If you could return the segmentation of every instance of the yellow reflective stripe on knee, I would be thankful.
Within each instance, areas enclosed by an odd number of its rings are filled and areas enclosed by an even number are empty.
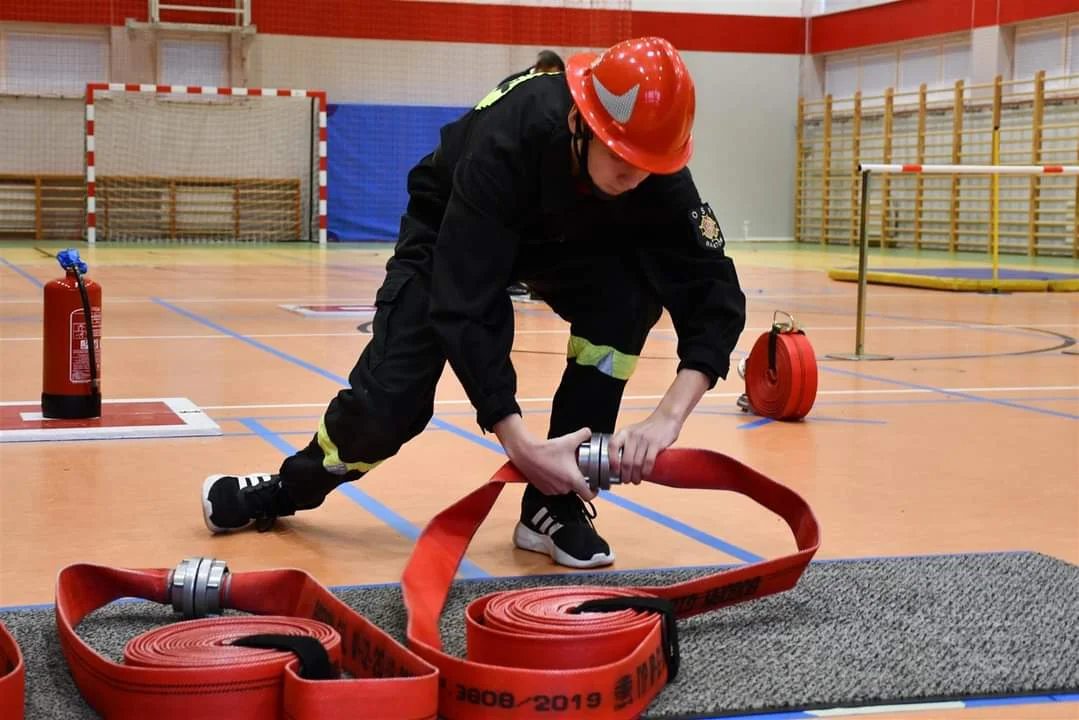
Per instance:
[[[342,474],[350,470],[366,472],[372,469],[379,464],[382,460],[371,463],[359,462],[343,462],[339,456],[337,447],[330,437],[323,418],[321,418],[317,435],[319,445],[324,454],[323,465],[330,472]]]
[[[621,352],[609,345],[594,345],[586,339],[576,336],[571,336],[568,343],[567,357],[575,360],[577,364],[594,367],[605,374],[620,380],[628,380],[635,370],[639,357]]]

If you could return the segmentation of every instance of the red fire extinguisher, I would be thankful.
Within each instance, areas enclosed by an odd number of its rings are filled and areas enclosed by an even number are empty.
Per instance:
[[[102,287],[85,275],[88,266],[80,258],[77,249],[67,249],[57,254],[57,258],[66,276],[46,282],[43,291],[43,386],[41,402],[42,415],[47,418],[80,419],[101,417],[100,373],[101,353],[101,309]]]

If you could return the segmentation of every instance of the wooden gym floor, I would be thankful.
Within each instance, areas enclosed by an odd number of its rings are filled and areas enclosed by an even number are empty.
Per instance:
[[[272,533],[211,537],[203,525],[197,495],[206,474],[276,470],[284,454],[305,444],[369,336],[357,330],[358,319],[305,317],[280,306],[305,303],[370,303],[383,274],[385,246],[250,248],[80,245],[80,252],[104,290],[103,392],[106,398],[187,397],[221,425],[222,437],[49,443],[0,443],[0,606],[51,602],[57,570],[82,561],[134,567],[170,567],[185,556],[212,555],[239,569],[302,567],[328,585],[396,581],[411,550],[411,539],[432,515],[486,480],[504,460],[493,435],[484,436],[451,370],[442,375],[434,421],[428,430],[366,478],[331,495],[321,508],[284,520]],[[748,326],[737,349],[743,354],[770,325],[775,309],[790,312],[804,326],[821,362],[818,401],[805,424],[774,423],[742,414],[734,404],[743,387],[734,372],[703,400],[676,444],[722,450],[803,494],[819,518],[823,539],[818,559],[1031,549],[1079,564],[1079,357],[1067,353],[1079,331],[1079,294],[984,295],[869,286],[866,352],[895,355],[893,361],[856,363],[824,359],[825,354],[854,350],[856,285],[828,280],[826,268],[856,262],[854,250],[730,244],[748,299]],[[725,493],[707,501],[646,483],[597,501],[597,525],[617,553],[616,569],[732,563],[739,548],[766,557],[793,548],[787,528],[751,503]],[[41,283],[63,274],[51,253],[64,246],[11,244],[0,247],[0,401],[38,401],[41,389]],[[545,435],[550,399],[564,364],[566,326],[543,305],[519,303],[514,360],[525,416],[537,435]],[[467,559],[492,576],[558,572],[546,557],[512,549],[510,540],[520,489],[510,487],[474,539]],[[677,363],[670,319],[662,318],[627,389],[620,425],[644,418],[665,390]],[[934,717],[1079,718],[1079,704],[1060,702],[929,713]],[[873,264],[938,265],[963,261],[932,253],[876,258]],[[1004,259],[1004,267],[1074,268],[1074,261]]]

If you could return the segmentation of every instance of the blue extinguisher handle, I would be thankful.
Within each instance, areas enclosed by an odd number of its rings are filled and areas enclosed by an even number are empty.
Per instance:
[[[62,268],[66,270],[77,269],[80,274],[85,274],[88,270],[86,263],[80,259],[78,250],[74,248],[68,248],[57,253],[56,258]]]

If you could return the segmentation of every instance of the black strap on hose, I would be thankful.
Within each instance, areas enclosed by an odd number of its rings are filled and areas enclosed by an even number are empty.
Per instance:
[[[776,352],[777,338],[779,331],[779,326],[775,325],[774,324],[769,335],[768,352],[768,369],[774,373],[776,370]]]
[[[339,675],[322,643],[316,638],[308,636],[277,634],[256,634],[235,639],[230,644],[246,647],[266,649],[274,649],[293,652],[300,660],[299,676],[309,680],[324,680],[337,679]]]
[[[676,612],[673,603],[663,598],[647,597],[616,597],[587,600],[569,611],[574,614],[582,612],[610,612],[624,610],[637,610],[647,612],[657,612],[663,614],[662,643],[668,670],[668,682],[673,681],[677,675],[680,664],[680,655]]]
[[[88,347],[90,370],[90,383],[91,395],[100,396],[100,381],[97,370],[96,355],[94,344],[93,319],[89,299],[80,270],[77,263],[73,268],[80,293],[83,306]]]

